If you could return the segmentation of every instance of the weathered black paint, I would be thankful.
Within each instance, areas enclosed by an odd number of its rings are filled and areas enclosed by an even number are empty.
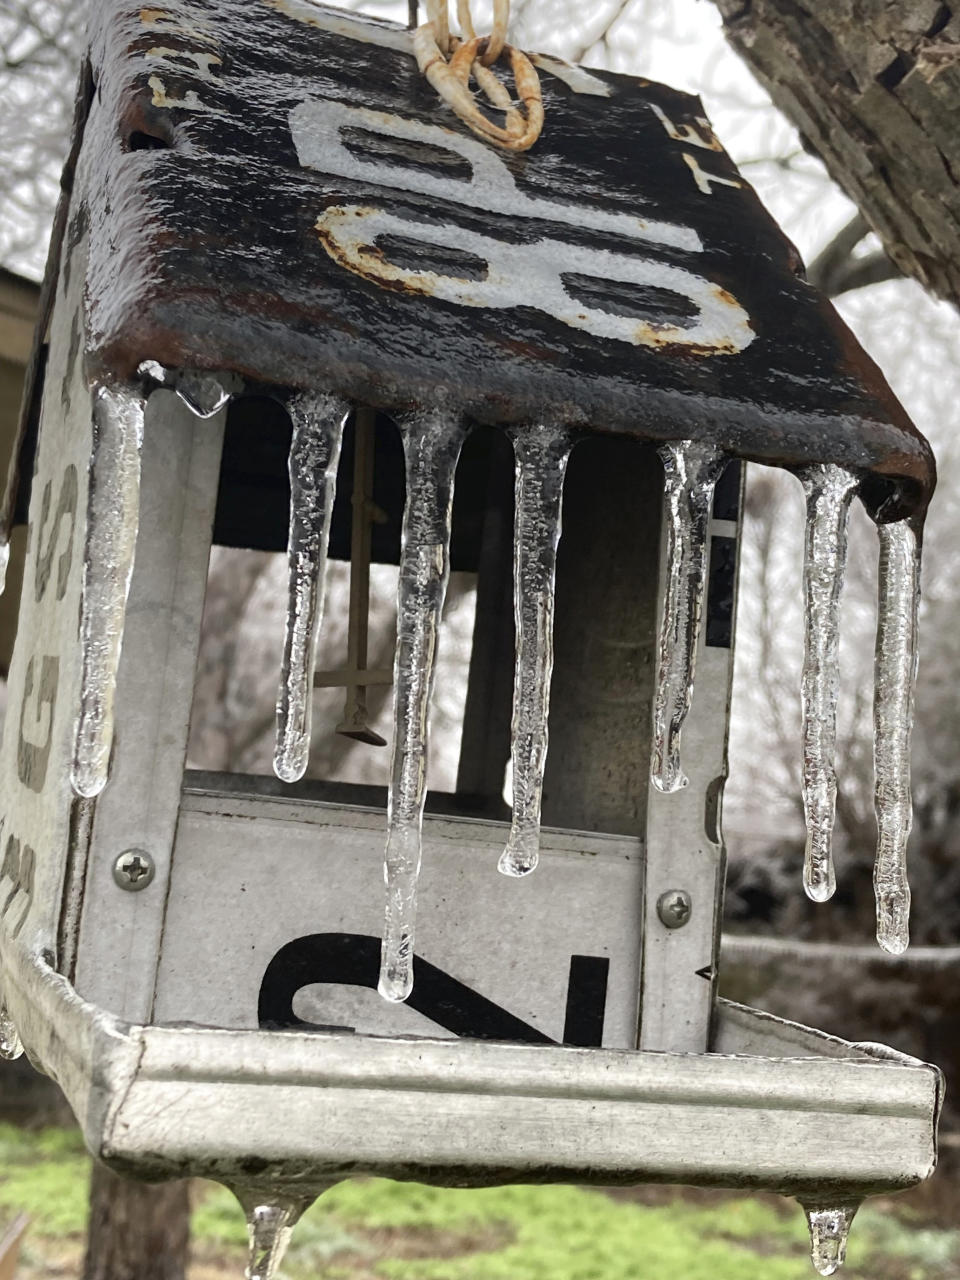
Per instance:
[[[684,154],[721,180],[739,176],[725,153],[688,146],[668,135],[654,105],[684,129],[703,114],[698,99],[646,81],[594,72],[612,90],[609,97],[577,93],[551,74],[542,73],[547,127],[528,154],[500,156],[522,192],[550,201],[635,214],[693,227],[704,245],[702,254],[527,217],[515,218],[299,167],[288,114],[305,99],[330,99],[444,127],[451,137],[467,132],[427,86],[409,52],[299,21],[281,11],[281,0],[184,0],[172,7],[169,30],[145,30],[139,4],[108,0],[98,6],[90,57],[98,91],[86,124],[77,176],[89,207],[87,366],[92,379],[132,378],[147,358],[171,366],[233,371],[261,387],[329,387],[388,412],[443,397],[481,423],[506,424],[551,417],[596,432],[627,433],[655,440],[708,436],[735,455],[790,466],[830,460],[865,473],[864,500],[885,520],[924,509],[935,481],[931,451],[829,303],[802,279],[799,258],[747,185],[699,191]],[[346,203],[381,208],[420,227],[453,225],[515,243],[557,240],[559,270],[564,242],[692,268],[737,297],[758,337],[737,355],[701,354],[678,346],[657,349],[590,335],[529,306],[487,311],[376,284],[344,268],[324,247],[314,225],[325,208]],[[684,325],[684,300],[652,290],[632,292],[570,276],[567,293],[594,307],[602,294],[619,314],[654,315]],[[348,139],[351,151],[457,178],[464,162],[443,149],[394,144],[358,129]],[[385,247],[450,271],[449,251],[432,264],[418,241]],[[202,110],[155,104],[157,74],[169,101],[202,102]],[[215,55],[207,79],[197,75],[196,51]],[[174,29],[177,22],[202,33],[199,39]]]

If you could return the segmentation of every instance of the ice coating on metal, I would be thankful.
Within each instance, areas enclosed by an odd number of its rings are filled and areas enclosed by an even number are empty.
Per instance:
[[[291,1238],[293,1229],[304,1210],[304,1204],[297,1202],[268,1202],[248,1207],[246,1221],[249,1244],[248,1262],[245,1271],[246,1280],[273,1280],[277,1275]]]
[[[444,410],[426,410],[399,421],[405,451],[406,491],[398,585],[397,639],[394,663],[394,721],[384,869],[386,900],[379,993],[390,1001],[405,1001],[413,986],[413,947],[421,853],[421,836],[426,787],[429,708],[435,674],[440,623],[449,575],[449,556],[454,475],[465,431],[461,418]]]
[[[884,951],[900,955],[909,945],[910,892],[907,878],[906,855],[912,820],[910,749],[917,664],[917,628],[920,588],[920,541],[912,522],[903,521],[879,526],[880,547],[878,617],[875,662],[874,723],[875,805],[878,830],[878,844],[874,873],[877,919],[877,939]]]
[[[863,499],[887,519],[923,510],[934,483],[933,455],[826,300],[802,279],[798,258],[714,137],[697,98],[645,80],[543,64],[543,93],[552,126],[520,169],[437,114],[435,94],[419,72],[405,29],[295,0],[213,0],[163,11],[106,1],[93,9],[92,70],[102,108],[86,121],[77,195],[90,225],[85,366],[102,381],[132,378],[143,363],[239,377],[249,386],[326,387],[386,413],[443,396],[455,358],[459,404],[486,426],[551,420],[661,444],[681,436],[707,438],[729,455],[792,467],[827,461],[876,477]],[[535,266],[535,289],[517,289],[514,265],[522,253],[525,281]],[[130,147],[134,133],[162,145]],[[190,392],[195,407],[217,402]]]
[[[23,1055],[24,1049],[15,1025],[7,1010],[6,1005],[0,1002],[0,1060],[13,1061]]]
[[[139,519],[140,462],[145,403],[137,390],[119,386],[98,386],[93,393],[93,445],[90,464],[80,626],[81,654],[80,706],[72,767],[72,786],[77,795],[91,797],[99,794],[107,781],[113,730],[115,688],[123,635],[127,598],[133,567]]]
[[[344,401],[332,395],[305,394],[293,397],[287,405],[293,428],[289,465],[291,491],[288,546],[288,599],[281,676],[277,706],[277,734],[273,768],[280,779],[290,783],[302,779],[308,765],[312,720],[312,697],[316,644],[324,608],[324,582],[330,524],[335,494],[337,468],[347,407]]]
[[[707,570],[707,528],[714,488],[726,459],[713,444],[694,441],[680,441],[663,446],[659,451],[665,470],[666,581],[659,637],[656,688],[654,704],[651,779],[658,791],[674,793],[688,784],[680,762],[680,732],[692,702],[697,651]]]
[[[839,604],[845,572],[849,507],[858,482],[851,473],[830,463],[805,468],[800,474],[806,498],[806,523],[803,583],[805,616],[804,631],[804,656],[801,680],[802,729],[802,792],[807,831],[803,877],[805,893],[816,902],[827,901],[836,890],[832,848],[837,789],[834,759],[836,740],[836,713],[839,690]]]
[[[850,1226],[859,1206],[854,1204],[828,1209],[805,1209],[811,1244],[811,1260],[814,1268],[820,1276],[832,1276],[844,1263]]]
[[[516,651],[512,727],[512,766],[513,811],[510,835],[498,865],[501,873],[518,878],[534,870],[539,858],[541,802],[548,743],[548,717],[553,658],[553,631],[557,548],[560,540],[563,480],[573,441],[568,431],[550,424],[523,429],[514,434],[515,470],[514,612],[516,631]]]
[[[468,203],[470,207],[522,219],[538,219],[671,246],[697,253],[703,249],[700,237],[693,228],[662,220],[651,220],[626,213],[536,198],[518,185],[509,167],[482,141],[454,132],[445,126],[394,116],[386,119],[383,112],[330,100],[308,99],[290,110],[291,132],[301,166],[369,185],[401,180],[405,190],[419,192],[436,200]],[[362,129],[409,144],[427,144],[460,157],[469,165],[470,179],[465,183],[412,165],[392,175],[346,146],[343,131]],[[431,236],[438,229],[431,225]]]

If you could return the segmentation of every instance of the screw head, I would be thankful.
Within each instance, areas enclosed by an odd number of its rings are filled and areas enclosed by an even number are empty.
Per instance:
[[[676,929],[682,927],[689,921],[692,913],[692,897],[687,891],[680,889],[670,889],[659,896],[657,903],[657,912],[659,918],[667,929]]]
[[[139,891],[145,888],[153,881],[155,874],[155,863],[150,854],[142,849],[133,848],[125,851],[115,860],[113,871],[114,880],[119,887],[127,891]]]

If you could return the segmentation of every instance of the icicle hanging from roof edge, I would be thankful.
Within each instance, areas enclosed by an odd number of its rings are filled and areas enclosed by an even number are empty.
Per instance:
[[[910,891],[907,878],[906,853],[912,822],[910,751],[917,669],[917,629],[920,592],[921,543],[918,528],[909,519],[878,526],[880,546],[874,708],[875,804],[878,830],[878,843],[874,873],[877,914],[877,940],[891,954],[901,954],[909,944]]]
[[[100,384],[93,389],[93,446],[90,461],[80,627],[81,657],[80,706],[72,766],[72,787],[77,794],[88,798],[99,794],[107,780],[113,733],[116,683],[139,524],[140,471],[145,401],[138,388]]]
[[[312,720],[313,688],[317,639],[324,611],[325,575],[330,525],[335,495],[337,470],[348,403],[338,397],[322,393],[305,393],[292,397],[287,404],[293,430],[288,466],[291,486],[288,544],[288,597],[282,665],[276,712],[277,723],[273,770],[282,781],[293,782],[303,777],[309,760]]]
[[[422,824],[425,796],[430,701],[434,682],[441,615],[449,577],[452,500],[456,466],[465,434],[463,419],[440,408],[408,416],[399,422],[405,451],[406,491],[398,582],[397,640],[394,663],[394,728],[387,819],[388,827],[384,867],[386,902],[379,991],[386,1000],[403,1001],[412,989],[417,885],[420,871]]]
[[[839,604],[846,564],[848,514],[858,480],[849,471],[832,464],[816,464],[798,472],[806,498],[806,520],[803,577],[804,607],[804,656],[801,680],[802,727],[802,783],[807,832],[803,878],[806,894],[816,902],[827,901],[836,890],[832,848],[837,788],[834,757],[836,745],[836,714],[839,691]]]
[[[665,470],[666,582],[658,645],[658,665],[654,700],[651,778],[658,790],[669,794],[688,785],[680,760],[681,729],[692,703],[696,661],[707,572],[707,530],[715,485],[727,460],[714,444],[698,441],[680,441],[662,446],[659,451]]]
[[[500,872],[517,877],[535,870],[539,857],[542,788],[548,745],[548,719],[553,657],[553,637],[557,549],[560,537],[563,482],[574,439],[567,429],[553,425],[521,427],[512,433],[515,454],[514,611],[516,630],[516,657],[511,738],[513,809],[510,835],[499,862]]]

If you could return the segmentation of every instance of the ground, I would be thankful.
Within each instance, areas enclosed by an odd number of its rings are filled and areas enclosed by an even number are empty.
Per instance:
[[[669,1188],[612,1193],[571,1187],[510,1187],[479,1191],[454,1191],[376,1180],[358,1180],[333,1188],[299,1225],[283,1271],[284,1280],[545,1280],[800,1280],[812,1278],[803,1216],[792,1201]],[[31,1131],[0,1123],[0,1227],[25,1210],[31,1219],[17,1280],[73,1280],[80,1272],[89,1164],[76,1131],[60,1128]],[[951,1226],[950,1201],[934,1186],[888,1200],[874,1200],[862,1210],[854,1225],[846,1276],[851,1280],[951,1280],[960,1273],[960,1229]],[[240,1211],[229,1193],[213,1184],[197,1183],[194,1196],[192,1280],[238,1280],[243,1273],[245,1232]]]

